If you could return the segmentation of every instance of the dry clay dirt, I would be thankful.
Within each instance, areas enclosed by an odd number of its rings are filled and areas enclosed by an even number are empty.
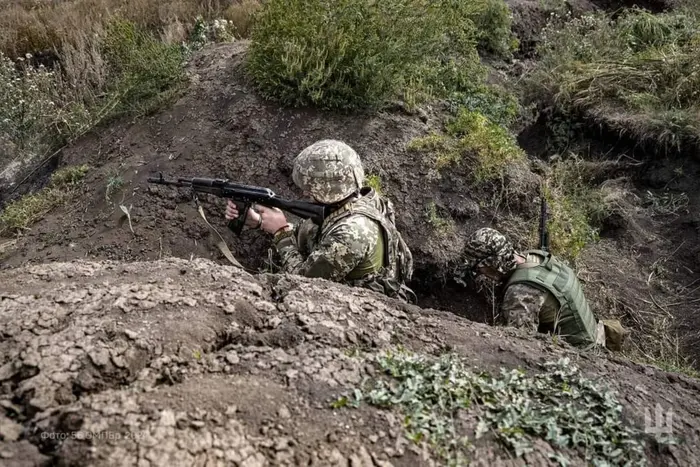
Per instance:
[[[648,465],[699,465],[700,381],[609,357],[579,353],[544,338],[528,337],[515,330],[470,322],[446,312],[406,305],[367,290],[347,287],[322,280],[269,274],[254,275],[204,259],[171,259],[145,262],[81,261],[28,266],[1,272],[0,322],[0,465],[11,467],[43,465],[183,465],[286,465],[389,466],[442,465],[429,454],[404,439],[399,413],[369,407],[332,409],[329,403],[379,370],[365,359],[396,346],[428,354],[453,350],[477,368],[497,373],[499,367],[538,371],[541,363],[567,356],[590,378],[599,378],[619,393],[626,421],[643,428],[644,409],[660,404],[664,411],[673,407],[673,429],[681,444],[664,446],[648,443]],[[498,444],[483,441],[472,454],[473,465],[551,465],[549,445],[544,441],[522,459],[512,459]],[[580,458],[571,465],[586,465]]]

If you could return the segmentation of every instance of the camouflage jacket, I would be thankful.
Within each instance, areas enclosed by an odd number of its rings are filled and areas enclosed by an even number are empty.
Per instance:
[[[394,224],[393,206],[390,201],[381,197],[373,190],[365,188],[360,197],[347,203],[328,217],[320,228],[310,220],[304,221],[290,233],[275,238],[273,244],[280,258],[282,268],[285,272],[310,277],[319,277],[353,286],[361,286],[410,302],[415,302],[415,295],[404,283],[411,278],[413,270],[412,255]]]

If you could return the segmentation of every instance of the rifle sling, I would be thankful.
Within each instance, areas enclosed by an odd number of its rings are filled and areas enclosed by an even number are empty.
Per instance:
[[[215,234],[215,238],[219,238],[216,241],[216,245],[225,257],[235,266],[246,271],[248,271],[241,263],[237,261],[226,244],[223,238],[213,226],[207,220],[201,205],[198,205],[198,211],[200,215],[212,233]]]

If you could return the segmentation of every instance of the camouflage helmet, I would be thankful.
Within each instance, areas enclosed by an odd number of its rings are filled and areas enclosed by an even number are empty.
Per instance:
[[[478,274],[478,269],[482,267],[489,267],[505,275],[509,274],[516,266],[515,254],[515,250],[511,242],[502,234],[496,230],[491,228],[481,228],[472,234],[469,238],[466,244],[463,257],[465,270],[474,275]]]
[[[329,204],[341,201],[361,189],[364,182],[364,170],[358,154],[349,145],[337,140],[320,140],[305,148],[294,160],[292,178],[296,185],[303,190],[309,192],[319,202]]]

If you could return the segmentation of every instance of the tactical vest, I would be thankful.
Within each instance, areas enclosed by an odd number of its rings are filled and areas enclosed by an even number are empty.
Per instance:
[[[366,265],[360,265],[355,269],[360,269],[364,277],[354,277],[357,271],[353,270],[348,276],[348,283],[367,287],[386,294],[391,297],[399,297],[414,304],[417,300],[414,292],[404,284],[412,278],[413,268],[413,255],[395,226],[395,217],[392,204],[389,200],[383,198],[373,189],[366,187],[361,192],[362,197],[358,200],[349,202],[337,210],[326,220],[319,234],[319,239],[325,237],[339,220],[354,214],[361,214],[376,222],[380,227],[382,234],[383,257],[382,264],[372,272]]]
[[[530,263],[519,264],[507,282],[506,288],[519,283],[524,283],[553,294],[560,306],[560,312],[556,323],[558,332],[570,343],[575,346],[586,346],[595,342],[596,330],[596,321],[584,295],[582,287],[576,276],[575,272],[564,263],[548,253],[540,250],[530,250],[523,253],[525,255],[535,255],[542,258],[542,262],[534,266]]]

